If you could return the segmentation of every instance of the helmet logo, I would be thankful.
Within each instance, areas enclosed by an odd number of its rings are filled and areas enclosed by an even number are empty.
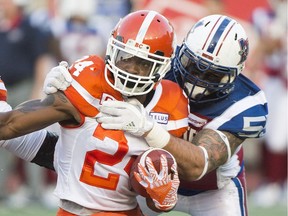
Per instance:
[[[249,50],[249,44],[248,39],[245,40],[242,38],[239,40],[240,50],[238,53],[240,56],[240,60],[238,64],[238,65],[243,63],[247,58]]]
[[[134,47],[139,48],[139,49],[144,51],[149,52],[150,48],[148,45],[142,43],[138,43],[137,41],[130,39],[128,39],[127,44],[128,45],[132,47]]]

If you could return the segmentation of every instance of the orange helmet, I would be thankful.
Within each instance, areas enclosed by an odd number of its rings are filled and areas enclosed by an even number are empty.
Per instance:
[[[119,21],[112,33],[107,46],[106,57],[105,77],[107,81],[114,89],[127,96],[140,95],[146,94],[151,91],[156,83],[163,78],[165,74],[170,68],[171,59],[173,56],[176,43],[176,36],[173,27],[166,18],[157,12],[146,10],[142,10],[131,13]],[[146,76],[135,75],[123,70],[116,66],[120,58],[121,55],[121,59],[126,58],[137,57],[151,65],[150,73]],[[112,81],[108,79],[108,70],[113,74],[114,80]]]

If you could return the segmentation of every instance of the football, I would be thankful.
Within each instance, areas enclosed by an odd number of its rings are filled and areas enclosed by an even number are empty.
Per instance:
[[[176,162],[173,156],[167,151],[163,149],[157,148],[152,148],[147,150],[138,156],[132,165],[130,173],[130,181],[131,185],[135,192],[144,197],[149,197],[149,196],[146,192],[145,188],[137,181],[134,175],[134,171],[139,173],[138,168],[138,163],[140,162],[143,166],[147,168],[146,163],[146,158],[148,155],[151,159],[155,168],[159,174],[160,168],[160,157],[163,153],[166,156],[168,164],[169,172],[170,175],[171,171],[171,166]]]

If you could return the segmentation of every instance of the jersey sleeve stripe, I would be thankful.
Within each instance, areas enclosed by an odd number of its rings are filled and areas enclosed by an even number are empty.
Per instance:
[[[75,89],[89,104],[97,109],[99,108],[99,99],[98,99],[94,97],[84,88],[75,80],[73,80],[71,84]]]
[[[176,130],[182,128],[184,128],[188,126],[188,118],[185,118],[177,120],[172,120],[168,121],[167,128],[168,131],[172,130]]]
[[[239,101],[234,104],[228,109],[219,116],[209,123],[205,125],[205,128],[208,128],[217,129],[222,125],[240,113],[252,107],[260,104],[263,105],[266,103],[267,103],[265,95],[263,91],[259,91],[257,94],[250,96],[248,96]]]

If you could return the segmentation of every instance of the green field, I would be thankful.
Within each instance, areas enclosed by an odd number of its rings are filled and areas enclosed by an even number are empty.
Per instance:
[[[56,210],[48,210],[40,206],[41,205],[33,204],[29,205],[24,208],[16,209],[10,209],[6,207],[2,204],[0,204],[0,216],[55,216],[56,214]],[[275,206],[271,208],[257,208],[250,203],[249,216],[287,216],[287,205],[286,207],[282,206]],[[161,215],[170,216],[188,216],[188,214],[177,212],[173,211],[175,212],[166,213]]]

